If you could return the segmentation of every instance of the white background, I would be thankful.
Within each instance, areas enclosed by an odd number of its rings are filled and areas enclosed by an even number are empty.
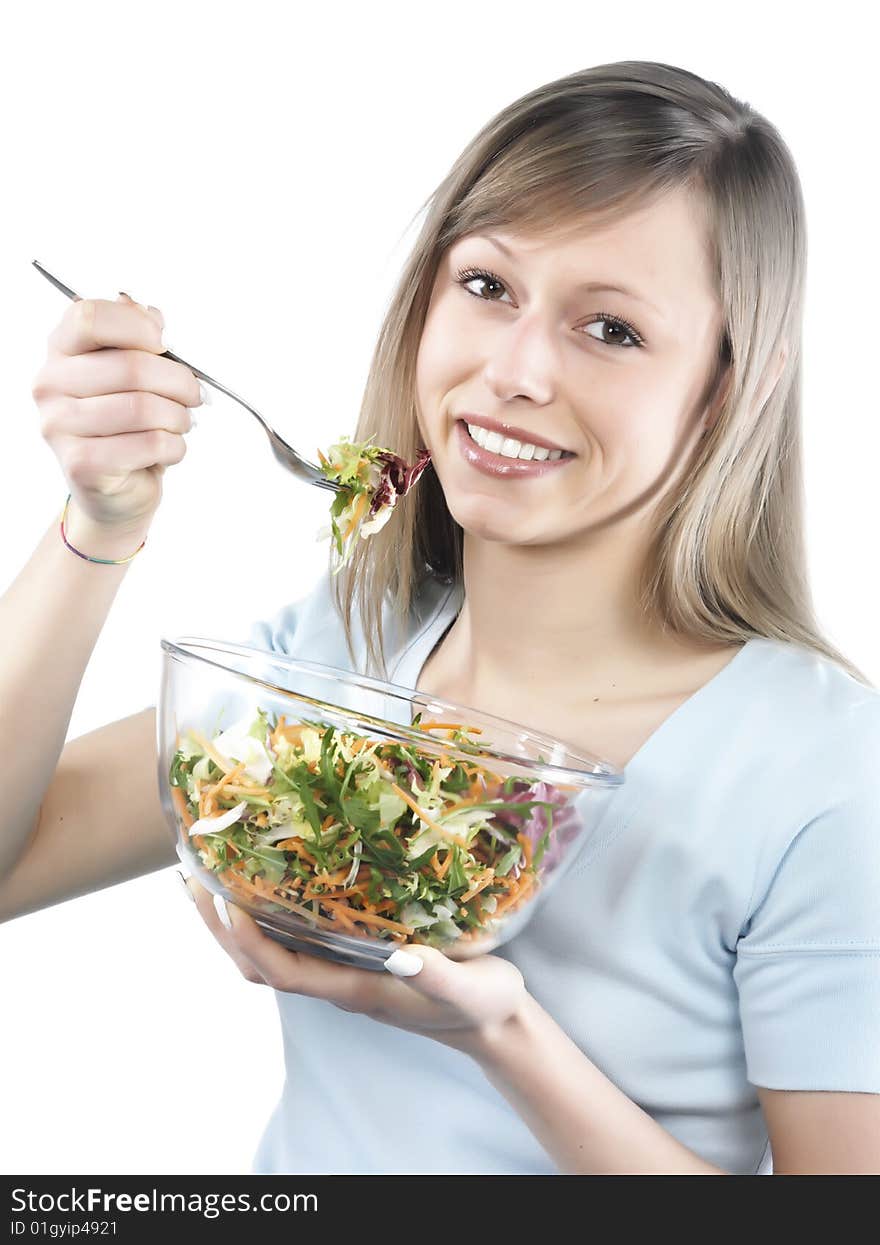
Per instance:
[[[41,437],[30,387],[66,301],[30,264],[35,257],[83,296],[114,298],[119,288],[165,312],[169,347],[245,397],[309,456],[354,426],[366,371],[388,296],[417,227],[412,219],[469,139],[496,111],[541,83],[593,64],[625,59],[664,60],[719,82],[777,124],[797,161],[807,203],[810,251],[805,352],[805,436],[811,573],[819,617],[828,634],[873,681],[880,683],[876,538],[878,437],[875,68],[858,8],[840,29],[798,5],[739,3],[723,16],[723,38],[704,4],[477,3],[336,5],[322,12],[282,3],[79,3],[17,5],[0,50],[5,185],[0,250],[3,358],[0,591],[5,591],[59,511],[66,491],[58,463]],[[0,1171],[18,1173],[245,1173],[284,1078],[280,1036],[272,991],[246,982],[213,939],[168,869],[0,926],[2,979]],[[313,538],[326,519],[326,492],[299,487],[275,465],[259,427],[240,407],[216,393],[190,437],[187,458],[166,473],[165,496],[144,550],[131,565],[83,680],[69,738],[156,702],[160,635],[191,633],[233,638],[308,589],[326,563],[326,546]]]

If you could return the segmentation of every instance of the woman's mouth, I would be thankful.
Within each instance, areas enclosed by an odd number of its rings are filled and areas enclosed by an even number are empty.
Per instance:
[[[455,434],[461,454],[468,463],[485,474],[505,478],[541,476],[559,469],[577,456],[567,451],[547,451],[544,447],[529,446],[487,431],[475,425],[468,425],[465,420],[456,420]],[[538,457],[524,458],[518,456],[523,447],[527,452],[537,453]],[[479,436],[486,444],[480,445],[473,434]]]

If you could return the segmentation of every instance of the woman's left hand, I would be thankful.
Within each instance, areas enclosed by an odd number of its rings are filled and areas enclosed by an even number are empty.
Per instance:
[[[362,1013],[374,1020],[429,1037],[456,1049],[476,1054],[486,1036],[517,1016],[528,997],[521,972],[507,960],[487,954],[465,962],[454,962],[436,948],[410,944],[395,953],[393,965],[387,960],[388,973],[359,969],[290,950],[265,934],[248,914],[230,902],[216,907],[212,894],[192,876],[185,882],[207,926],[247,979],[283,991],[321,998],[346,1011]],[[224,905],[232,927],[226,929],[219,914]]]

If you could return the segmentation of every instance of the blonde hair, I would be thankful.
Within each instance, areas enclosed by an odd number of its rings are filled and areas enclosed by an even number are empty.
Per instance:
[[[695,191],[703,211],[724,326],[708,397],[725,391],[717,419],[695,449],[693,462],[658,504],[656,534],[639,585],[642,608],[660,626],[699,640],[736,643],[760,636],[798,644],[838,664],[857,681],[873,686],[818,630],[809,589],[804,535],[801,430],[801,341],[806,258],[806,225],[801,188],[792,156],[778,132],[764,117],[717,85],[679,67],[656,62],[626,61],[590,67],[536,88],[502,110],[476,135],[420,210],[429,209],[390,302],[372,359],[354,439],[371,441],[413,461],[421,442],[416,416],[416,360],[433,284],[444,253],[460,236],[495,225],[542,233],[581,220],[611,221],[679,187]],[[402,622],[425,575],[461,585],[463,531],[449,512],[438,478],[430,465],[385,528],[359,543],[348,566],[333,578],[335,607],[343,621],[349,653],[354,662],[351,617],[357,601],[366,644],[367,666],[388,678],[382,615],[386,597]],[[769,395],[764,388],[784,356],[783,366]]]

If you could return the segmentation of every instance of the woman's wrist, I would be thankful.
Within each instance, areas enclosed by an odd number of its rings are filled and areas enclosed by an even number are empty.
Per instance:
[[[64,533],[68,542],[78,551],[90,558],[98,558],[110,560],[123,559],[134,553],[146,538],[152,519],[152,515],[120,525],[100,523],[79,510],[74,499],[70,500],[64,524]]]
[[[444,1041],[471,1057],[485,1070],[498,1062],[503,1053],[528,1042],[536,1013],[542,1010],[536,1000],[525,990],[519,1006],[502,1021],[495,1021],[470,1029],[459,1031],[451,1042],[444,1036]]]

